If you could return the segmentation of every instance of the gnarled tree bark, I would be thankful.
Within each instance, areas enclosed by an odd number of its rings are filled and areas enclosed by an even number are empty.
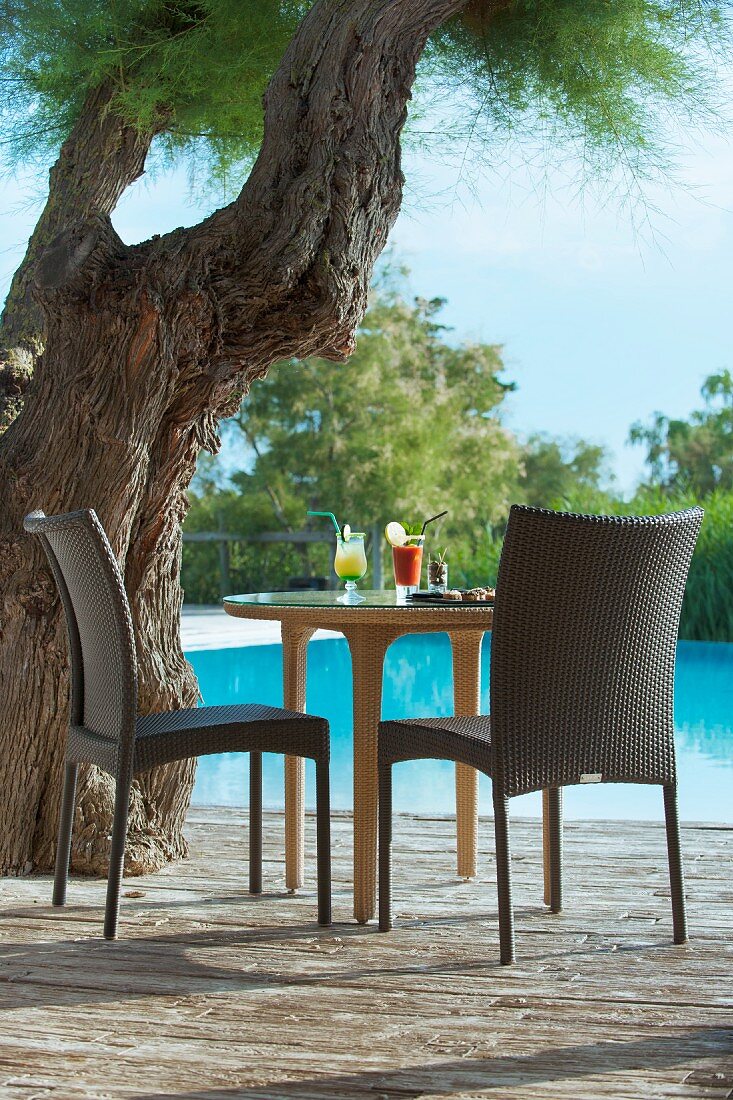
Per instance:
[[[101,207],[68,220],[32,263],[32,279],[45,327],[45,343],[21,412],[0,441],[0,674],[4,697],[0,768],[6,795],[0,814],[0,866],[6,873],[51,866],[66,720],[66,651],[56,592],[38,546],[22,533],[22,515],[38,506],[48,513],[87,506],[96,508],[122,565],[134,616],[140,662],[140,707],[143,712],[194,704],[197,685],[180,649],[180,524],[186,509],[185,493],[201,446],[216,449],[216,421],[235,410],[244,392],[274,361],[292,356],[347,357],[363,313],[372,269],[399,210],[401,198],[400,136],[417,61],[430,30],[463,5],[460,0],[319,0],[304,19],[265,95],[265,142],[239,199],[198,226],[132,247],[122,244]],[[130,820],[129,871],[152,869],[185,851],[181,830],[193,780],[192,762],[148,773],[135,786]],[[76,869],[105,869],[111,802],[108,780],[90,768],[84,776],[71,863]]]
[[[113,108],[114,89],[106,83],[88,96],[77,124],[61,148],[59,156],[49,175],[49,197],[29,243],[24,259],[15,273],[0,319],[0,432],[4,431],[19,412],[31,379],[36,358],[41,354],[44,340],[44,322],[41,309],[32,296],[37,263],[52,240],[65,229],[98,214],[111,214],[124,192],[142,173],[154,132],[142,133],[126,123]]]

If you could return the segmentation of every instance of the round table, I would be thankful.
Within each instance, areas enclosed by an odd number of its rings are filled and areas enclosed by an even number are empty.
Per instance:
[[[398,601],[394,591],[364,591],[362,604],[339,603],[337,591],[238,594],[224,598],[225,612],[239,618],[280,620],[283,646],[284,707],[293,710],[306,710],[306,652],[308,641],[319,627],[343,632],[351,652],[353,676],[354,830],[354,916],[362,924],[374,916],[376,899],[377,801],[377,729],[381,713],[384,656],[391,643],[404,634],[447,632],[452,643],[455,714],[472,716],[480,711],[480,658],[483,633],[492,628],[493,608],[490,604],[454,602],[441,605]],[[305,771],[303,759],[288,757],[285,764],[286,886],[295,890],[303,883]],[[478,775],[474,770],[459,764],[456,768],[457,868],[459,877],[470,878],[477,872]]]

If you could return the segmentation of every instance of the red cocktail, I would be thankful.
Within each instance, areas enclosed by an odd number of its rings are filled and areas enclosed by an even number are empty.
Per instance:
[[[403,597],[419,589],[421,576],[424,536],[411,536],[404,545],[393,545],[392,549],[395,583],[398,595]]]

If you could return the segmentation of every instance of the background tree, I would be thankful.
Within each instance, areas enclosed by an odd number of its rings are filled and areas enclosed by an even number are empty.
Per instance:
[[[522,444],[502,423],[503,401],[515,387],[500,377],[504,370],[501,349],[495,345],[450,343],[450,332],[439,322],[443,298],[408,300],[405,270],[398,279],[388,267],[377,281],[358,335],[357,349],[345,365],[314,359],[276,365],[245,399],[237,416],[226,422],[228,473],[205,455],[195,480],[186,531],[221,530],[245,536],[265,531],[303,529],[308,508],[328,507],[353,525],[382,528],[392,518],[416,521],[447,507],[450,515],[431,531],[432,548],[448,544],[452,576],[456,584],[469,585],[493,581],[510,502],[521,501],[547,507],[599,506],[608,500],[605,451],[582,440],[564,441],[537,435]],[[239,543],[232,548],[231,583],[239,590],[284,587],[293,573],[330,575],[332,551],[317,544],[273,549]],[[218,597],[216,547],[198,543],[185,546],[183,578],[187,601],[212,602]],[[381,540],[368,556],[385,551]]]
[[[671,419],[658,411],[648,425],[638,422],[631,427],[629,437],[630,443],[646,447],[646,462],[649,469],[649,483],[671,491],[689,491],[706,495],[717,488],[733,490],[733,378],[728,370],[706,377],[701,389],[705,408],[693,412],[688,419]]]
[[[698,112],[707,88],[715,86],[715,51],[727,33],[717,6],[695,0],[494,0],[321,0],[309,5],[222,0],[4,0],[0,6],[6,119],[18,155],[59,154],[49,176],[49,196],[3,314],[5,434],[0,444],[0,670],[7,720],[0,745],[0,772],[6,797],[0,817],[0,870],[15,871],[51,863],[65,720],[66,649],[55,590],[38,546],[22,535],[22,516],[34,506],[55,512],[93,504],[110,534],[131,600],[140,657],[140,707],[145,711],[194,703],[197,690],[178,640],[180,525],[198,450],[217,450],[217,420],[236,410],[242,395],[276,360],[348,357],[363,312],[372,268],[399,210],[401,198],[400,140],[417,66],[432,33],[422,84],[441,79],[443,91],[484,121],[472,131],[486,134],[500,120],[534,125],[581,141],[594,163],[621,162],[634,174],[657,163],[667,115]],[[197,226],[129,247],[116,234],[108,217],[129,184],[139,176],[154,143],[162,156],[203,156],[214,175],[254,162],[235,200]],[[131,866],[146,869],[185,851],[181,830],[193,776],[193,764],[157,770],[136,783],[130,821]],[[88,769],[82,778],[80,819],[72,861],[78,869],[105,866],[111,801],[107,779]],[[262,128],[253,125],[255,102],[266,86]]]
[[[580,439],[561,440],[542,433],[531,435],[523,449],[523,472],[519,480],[518,492],[521,502],[535,506],[565,510],[602,511],[610,496],[611,479],[606,451],[603,447]]]
[[[498,347],[479,344],[451,345],[438,318],[444,299],[405,301],[403,287],[380,280],[360,328],[357,349],[345,365],[312,359],[277,366],[246,398],[238,416],[227,422],[230,436],[242,440],[242,459],[250,467],[230,474],[234,490],[214,492],[200,482],[190,530],[205,528],[218,508],[224,529],[245,534],[277,529],[293,531],[305,527],[307,508],[328,507],[353,525],[382,526],[398,516],[415,522],[447,507],[450,515],[440,525],[439,537],[456,546],[459,539],[464,555],[487,527],[504,520],[521,459],[520,445],[502,426],[498,412],[505,394],[514,387],[498,378],[503,366]],[[240,569],[258,569],[250,581],[258,586],[284,583],[295,565],[292,551],[283,555],[277,573],[249,551],[239,547]],[[322,547],[302,547],[301,572],[330,574],[329,554]],[[203,558],[200,547],[188,548],[186,578],[191,577],[190,595],[198,591],[195,561]],[[384,552],[381,542],[369,554]]]
[[[498,379],[503,367],[498,347],[478,344],[450,345],[437,319],[444,299],[406,301],[395,292],[378,291],[360,329],[357,349],[345,365],[309,359],[276,368],[247,398],[233,423],[257,456],[251,473],[238,473],[231,480],[250,496],[261,493],[271,500],[270,524],[301,527],[308,507],[334,507],[357,522],[384,522],[402,515],[418,519],[438,511],[449,498],[461,507],[455,521],[471,526],[480,518],[494,521],[506,513],[510,485],[515,481],[520,449],[498,420],[497,410],[506,392],[514,388]]]

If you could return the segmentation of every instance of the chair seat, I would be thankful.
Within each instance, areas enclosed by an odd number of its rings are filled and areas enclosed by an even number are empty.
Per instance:
[[[263,704],[240,704],[234,705],[194,708],[147,715],[137,718],[134,766],[134,772],[142,772],[156,765],[183,758],[232,751],[264,751],[327,760],[329,755],[328,725],[325,719]]]
[[[414,759],[444,759],[462,763],[480,770],[486,774],[491,774],[491,720],[489,715],[473,716],[456,716],[444,718],[419,718],[381,722],[379,729],[379,760],[385,764]]]

